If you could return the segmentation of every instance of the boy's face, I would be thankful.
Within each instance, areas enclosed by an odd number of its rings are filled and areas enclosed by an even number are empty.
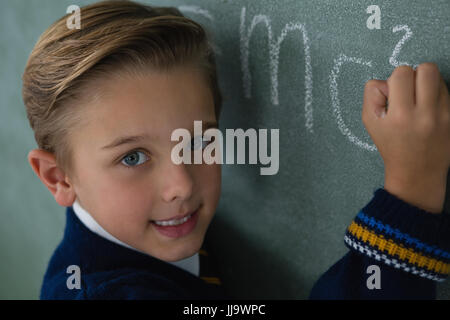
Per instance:
[[[162,260],[174,261],[191,256],[199,250],[218,203],[221,183],[221,167],[217,164],[187,164],[175,165],[171,160],[171,150],[179,141],[171,141],[172,131],[178,128],[185,128],[191,131],[192,139],[194,120],[202,120],[204,126],[208,122],[214,125],[216,121],[212,94],[200,72],[192,68],[180,67],[164,72],[150,72],[145,76],[134,79],[129,76],[107,80],[100,88],[101,97],[82,110],[84,123],[72,135],[70,141],[74,151],[74,173],[72,182],[78,201],[106,231],[125,243]],[[141,139],[114,147],[106,147],[122,137],[143,135]],[[179,226],[157,226],[168,219]],[[180,218],[194,212],[183,224]]]

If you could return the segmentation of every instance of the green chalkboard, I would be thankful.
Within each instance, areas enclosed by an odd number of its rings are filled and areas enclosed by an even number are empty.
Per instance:
[[[345,229],[358,212],[371,198],[375,189],[383,185],[383,163],[361,121],[361,105],[364,83],[371,78],[387,79],[396,65],[406,63],[414,66],[426,61],[436,62],[448,84],[450,77],[450,4],[449,0],[347,1],[321,0],[260,0],[192,0],[178,1],[141,1],[148,4],[175,6],[206,27],[212,35],[217,54],[220,83],[224,97],[220,129],[232,128],[279,129],[279,172],[275,175],[260,175],[260,165],[223,165],[222,197],[209,234],[227,290],[236,298],[307,298],[314,281],[347,251],[343,239]],[[28,56],[39,35],[53,22],[64,14],[73,1],[46,0],[36,1],[19,0],[2,3],[0,14],[0,109],[0,145],[3,155],[0,161],[0,174],[4,182],[0,196],[0,298],[37,298],[42,279],[49,257],[62,236],[64,222],[64,209],[58,206],[28,165],[26,155],[35,145],[20,96],[21,76]],[[376,4],[380,10],[380,28],[369,28],[367,8]],[[438,298],[450,299],[450,286],[449,282],[439,285]],[[94,1],[76,1],[81,6]]]

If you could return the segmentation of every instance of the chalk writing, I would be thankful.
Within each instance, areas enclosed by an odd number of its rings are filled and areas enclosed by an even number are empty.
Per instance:
[[[309,132],[313,133],[313,111],[312,106],[313,98],[312,94],[313,84],[313,79],[309,40],[308,34],[304,25],[299,23],[289,23],[285,25],[281,33],[276,40],[274,40],[272,31],[270,18],[265,15],[258,15],[254,16],[249,28],[246,28],[246,9],[244,6],[241,11],[240,36],[241,65],[243,76],[243,82],[244,96],[251,99],[251,74],[249,68],[249,44],[251,36],[256,25],[260,23],[264,23],[267,29],[270,65],[271,87],[271,100],[274,105],[279,105],[278,84],[278,77],[279,57],[280,47],[288,32],[296,30],[301,31],[303,41],[305,60],[305,119],[306,117],[305,125]]]

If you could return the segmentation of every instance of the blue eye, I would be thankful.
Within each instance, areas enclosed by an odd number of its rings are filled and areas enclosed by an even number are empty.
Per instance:
[[[191,145],[190,146],[191,150],[197,150],[201,148],[202,149],[203,149],[211,142],[209,141],[204,140],[202,136],[196,136],[198,137],[194,137],[191,141]]]
[[[125,165],[127,167],[135,167],[146,162],[149,158],[146,154],[140,151],[135,151],[128,154],[122,159],[121,163]]]

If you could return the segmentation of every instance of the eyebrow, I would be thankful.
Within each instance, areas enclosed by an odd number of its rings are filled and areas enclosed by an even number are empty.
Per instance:
[[[126,136],[117,138],[112,142],[109,144],[102,147],[101,149],[110,149],[126,144],[139,142],[146,139],[150,136],[146,134],[139,134],[141,135]],[[210,128],[218,128],[218,123],[215,121],[205,121],[207,122],[202,122],[203,126],[203,131]]]
[[[133,143],[141,141],[148,137],[148,135],[144,134],[141,135],[127,136],[117,138],[111,143],[107,145],[102,147],[101,149],[111,149],[119,146],[125,144]]]

